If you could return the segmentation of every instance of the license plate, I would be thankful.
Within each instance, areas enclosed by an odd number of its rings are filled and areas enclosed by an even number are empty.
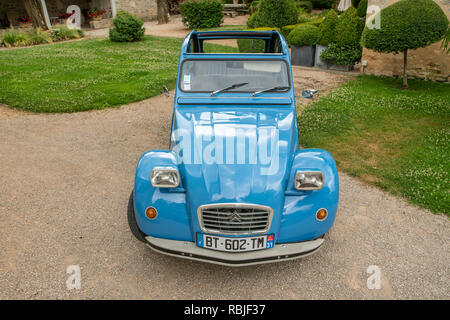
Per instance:
[[[203,234],[197,234],[197,245],[201,247],[220,251],[233,252],[241,252],[258,250],[272,248],[274,244],[274,235],[269,235],[234,238]]]

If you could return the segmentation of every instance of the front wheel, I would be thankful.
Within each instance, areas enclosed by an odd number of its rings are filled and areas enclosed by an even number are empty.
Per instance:
[[[147,243],[146,239],[145,238],[146,235],[139,229],[136,219],[134,208],[134,199],[133,195],[134,191],[132,191],[129,199],[127,213],[129,227],[132,233],[138,240],[142,242]]]

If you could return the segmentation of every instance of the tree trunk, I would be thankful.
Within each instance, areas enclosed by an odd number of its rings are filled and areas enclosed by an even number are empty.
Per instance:
[[[157,16],[158,24],[165,24],[169,22],[169,18],[168,1],[166,0],[157,0]]]
[[[47,28],[45,23],[44,20],[40,6],[40,4],[38,4],[37,0],[22,0],[23,2],[24,7],[26,10],[31,20],[33,27],[46,29]]]
[[[405,49],[404,54],[404,60],[403,77],[403,89],[408,89],[407,76],[407,49]]]

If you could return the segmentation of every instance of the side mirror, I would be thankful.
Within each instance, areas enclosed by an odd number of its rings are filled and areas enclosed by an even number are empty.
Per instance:
[[[163,86],[162,91],[161,89],[160,93],[166,95],[164,96],[168,97],[170,96],[168,88],[165,86]]]
[[[318,91],[319,90],[311,89],[306,89],[302,91],[302,97],[310,99],[314,97],[314,96]]]

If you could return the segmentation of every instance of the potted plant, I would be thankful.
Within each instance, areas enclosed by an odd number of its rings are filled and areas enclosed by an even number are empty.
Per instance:
[[[321,68],[329,68],[329,63],[321,59],[320,56],[322,52],[326,50],[329,44],[336,41],[336,27],[338,20],[338,15],[332,8],[325,17],[324,21],[320,24],[319,29],[319,35],[318,42],[316,46],[315,57],[315,61],[314,66]]]
[[[67,23],[67,19],[72,15],[72,13],[68,13],[63,10],[59,10],[57,13],[59,17],[60,21],[60,23],[65,25]]]
[[[314,65],[315,47],[317,43],[318,38],[319,34],[319,30],[317,26],[305,24],[307,25],[299,25],[290,32],[288,37],[288,41],[291,46],[291,60],[294,65],[308,66],[310,67]]]
[[[15,21],[19,23],[20,28],[28,28],[32,27],[31,18],[25,15],[20,15],[20,16],[15,18]]]
[[[106,10],[95,8],[96,9],[91,9],[87,11],[87,13],[88,17],[95,21],[101,20],[104,13],[105,15],[106,11]]]

